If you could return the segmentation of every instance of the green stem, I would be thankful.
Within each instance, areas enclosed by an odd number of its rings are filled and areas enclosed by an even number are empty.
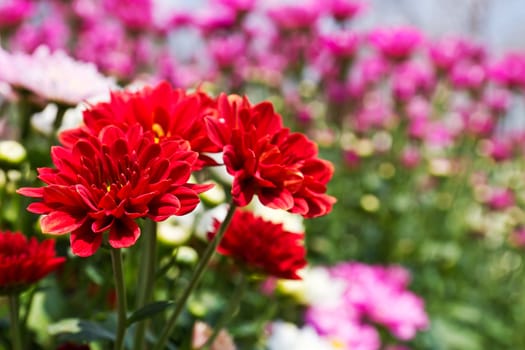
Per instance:
[[[111,248],[112,265],[117,299],[117,332],[114,347],[115,350],[122,350],[124,345],[124,340],[127,324],[127,305],[125,287],[123,275],[123,268],[122,257],[120,249]]]
[[[19,317],[19,294],[13,293],[8,295],[9,303],[9,312],[11,333],[12,349],[15,350],[23,350],[20,328]]]
[[[157,224],[152,220],[146,220],[143,235],[141,263],[136,304],[136,310],[137,310],[143,307],[150,301],[152,292],[156,270],[156,259],[157,237]],[[146,321],[142,321],[137,324],[136,328],[134,344],[134,349],[137,350],[144,349],[145,345]]]
[[[239,306],[241,301],[242,296],[249,282],[249,278],[243,273],[240,278],[233,293],[229,298],[228,304],[214,328],[212,335],[208,339],[204,345],[199,349],[203,350],[210,350],[215,340],[220,332],[233,317]]]
[[[37,287],[33,287],[29,293],[26,309],[24,313],[21,318],[21,322],[20,325],[23,338],[25,336],[27,332],[27,324],[30,313],[34,299],[35,294],[37,293],[38,289]]]
[[[183,310],[190,295],[197,285],[208,263],[212,257],[220,241],[224,235],[236,209],[236,205],[232,204],[229,209],[228,212],[217,233],[207,247],[197,265],[189,283],[189,284],[184,291],[177,304],[173,313],[167,322],[156,345],[153,349],[156,350],[160,350],[164,349],[167,342],[175,327],[177,319]]]

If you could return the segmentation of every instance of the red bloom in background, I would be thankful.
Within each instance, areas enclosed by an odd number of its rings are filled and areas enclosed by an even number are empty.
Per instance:
[[[199,202],[198,193],[210,189],[208,185],[187,184],[193,166],[198,154],[190,150],[187,142],[168,139],[160,142],[152,131],[144,131],[140,125],[136,124],[126,130],[113,126],[105,126],[97,135],[83,134],[70,148],[62,147],[53,147],[51,153],[56,168],[39,168],[39,178],[49,186],[38,188],[23,188],[18,190],[19,194],[42,199],[42,201],[30,204],[28,210],[37,214],[45,214],[40,223],[44,233],[63,234],[71,232],[70,240],[73,252],[77,255],[86,257],[94,254],[101,244],[104,232],[109,231],[109,244],[115,248],[129,247],[135,243],[140,234],[140,228],[134,220],[147,217],[155,221],[162,221],[172,215],[183,215],[193,210]]]
[[[65,262],[65,258],[56,256],[55,249],[55,241],[51,240],[46,240],[40,243],[34,238],[29,239],[21,233],[0,232],[0,295],[20,292],[27,288],[58,268]]]
[[[288,128],[283,128],[280,115],[276,113],[268,101],[252,106],[246,97],[220,95],[218,102],[218,117],[207,117],[209,135],[212,140],[223,148],[223,158],[228,172],[234,176],[232,192],[234,203],[240,206],[246,206],[256,194],[262,203],[268,207],[282,209],[302,215],[307,218],[320,216],[329,213],[336,199],[325,194],[326,186],[333,173],[333,166],[328,162],[317,158],[317,145],[301,133],[291,133]]]
[[[307,265],[305,257],[306,253],[303,241],[305,234],[285,231],[282,225],[266,221],[250,212],[246,211],[236,211],[228,228],[217,249],[220,254],[229,256],[244,264],[249,268],[275,277],[289,279],[301,279],[296,272]],[[216,222],[216,232],[220,225]]]
[[[137,92],[125,91],[112,92],[110,101],[96,104],[83,113],[85,126],[92,132],[97,133],[108,125],[115,125],[125,129],[139,123],[145,131],[152,130],[158,139],[181,140],[188,141],[192,150],[199,153],[199,160],[193,164],[194,168],[199,169],[206,165],[212,165],[216,164],[203,152],[214,153],[221,151],[208,137],[204,117],[216,113],[216,102],[203,92],[198,92],[187,94],[183,89],[174,89],[168,82],[162,82],[156,86],[144,88]],[[86,133],[85,129],[63,132],[60,139],[64,144],[73,145],[81,133]]]

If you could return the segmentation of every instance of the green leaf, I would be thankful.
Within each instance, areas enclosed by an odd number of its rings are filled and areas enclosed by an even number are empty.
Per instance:
[[[150,317],[158,313],[162,312],[174,304],[174,301],[159,301],[148,304],[142,308],[134,312],[127,320],[128,326],[136,322]]]
[[[101,340],[114,340],[115,336],[114,332],[110,331],[99,324],[91,321],[76,319],[66,319],[49,326],[48,331],[50,335],[63,335],[68,340],[72,341],[85,342]]]

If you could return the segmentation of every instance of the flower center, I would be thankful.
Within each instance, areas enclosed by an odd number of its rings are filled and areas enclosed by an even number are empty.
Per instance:
[[[156,123],[154,123],[151,128],[151,129],[155,134],[155,142],[158,143],[162,137],[163,137],[166,135],[163,128],[160,124]]]

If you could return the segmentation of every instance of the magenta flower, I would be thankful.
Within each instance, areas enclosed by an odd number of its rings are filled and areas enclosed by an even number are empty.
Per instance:
[[[92,62],[101,70],[109,74],[121,77],[129,76],[135,70],[135,65],[133,58],[130,54],[132,50],[132,44],[127,38],[124,28],[116,22],[108,22],[100,21],[79,34],[78,42],[82,42],[82,45],[78,45],[75,53],[78,58],[85,61]]]
[[[475,91],[481,89],[484,85],[487,79],[487,73],[486,69],[483,65],[465,61],[463,61],[455,66],[451,73],[450,79],[454,87],[458,89],[463,89]]]
[[[463,39],[449,38],[445,38],[431,43],[428,48],[430,58],[437,69],[443,72],[448,72],[459,62],[466,56],[467,48],[467,44]]]
[[[496,210],[503,210],[515,205],[516,200],[514,194],[511,189],[505,188],[493,188],[487,200],[487,203],[491,209]]]
[[[269,17],[278,28],[285,31],[302,30],[308,30],[314,27],[317,20],[321,14],[323,9],[320,3],[313,1],[306,1],[295,4],[287,4],[274,6],[268,9],[267,13]]]
[[[33,10],[33,2],[29,0],[5,0],[0,3],[0,29],[6,29],[17,25],[21,23],[32,14]]]
[[[525,55],[520,53],[509,53],[499,61],[492,65],[489,71],[490,76],[497,82],[509,89],[525,89]]]
[[[328,0],[328,8],[331,15],[338,21],[342,21],[349,20],[353,18],[363,10],[366,6],[363,1],[357,0]]]
[[[218,4],[229,8],[235,11],[235,12],[244,13],[248,12],[254,9],[258,1],[259,0],[214,0],[213,2],[217,3]]]
[[[511,140],[507,138],[500,138],[494,137],[486,142],[484,149],[484,152],[497,162],[501,162],[512,158],[514,151],[514,146]]]
[[[427,96],[432,92],[435,86],[436,82],[433,72],[429,67],[422,64],[408,62],[400,66],[395,69],[393,77],[393,84],[392,88],[394,97],[401,101],[407,101],[416,95],[422,95]]]
[[[423,41],[423,35],[418,29],[410,27],[399,27],[397,28],[382,28],[372,31],[369,35],[370,44],[373,46],[386,58],[393,61],[404,61],[410,57],[420,45]]]
[[[104,9],[114,15],[127,27],[132,30],[141,30],[150,29],[154,27],[153,16],[153,0],[103,0]]]
[[[208,49],[214,62],[218,68],[222,69],[235,68],[237,71],[242,64],[241,61],[245,58],[247,50],[247,44],[245,38],[240,33],[222,37],[213,37],[208,40]]]
[[[406,289],[411,277],[407,270],[397,266],[387,267],[373,266],[357,263],[343,263],[328,269],[332,279],[336,282],[345,284],[344,290],[340,298],[329,303],[321,303],[310,305],[307,311],[306,318],[307,324],[311,325],[321,334],[334,339],[340,340],[349,349],[378,350],[381,346],[378,333],[372,324],[378,324],[384,326],[397,338],[401,340],[411,340],[418,331],[425,329],[428,325],[428,319],[424,310],[424,304],[422,299]]]
[[[355,32],[347,30],[335,30],[320,36],[320,43],[322,48],[332,55],[338,58],[350,58],[355,55],[359,45],[360,41],[359,35]]]

